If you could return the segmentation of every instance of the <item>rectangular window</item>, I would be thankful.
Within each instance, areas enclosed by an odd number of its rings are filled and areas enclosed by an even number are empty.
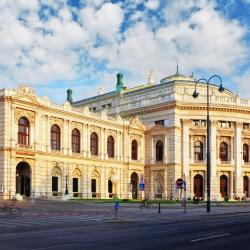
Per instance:
[[[193,121],[193,126],[206,126],[206,120],[193,120],[192,123]]]
[[[78,192],[78,178],[73,178],[73,192]]]
[[[164,126],[164,120],[157,120],[156,122],[155,120],[155,125],[160,125]]]
[[[249,129],[249,123],[243,123],[243,129]]]
[[[52,176],[52,192],[58,192],[58,177],[54,176]]]
[[[91,179],[91,191],[92,193],[96,193],[96,179]]]

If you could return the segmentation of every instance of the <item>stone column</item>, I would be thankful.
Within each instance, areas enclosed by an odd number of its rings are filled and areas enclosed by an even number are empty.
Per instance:
[[[34,128],[35,126],[34,135],[34,148],[36,151],[41,149],[42,140],[41,135],[42,137],[42,133],[39,133],[40,127],[42,123],[41,121],[41,117],[39,113],[36,112],[35,117],[35,123]]]
[[[84,124],[82,125],[82,129],[81,144],[81,148],[82,156],[85,157],[86,157],[87,147],[87,134],[86,125]]]
[[[86,126],[86,131],[87,129],[86,133],[87,137],[86,135],[86,145],[87,143],[86,151],[86,155],[87,157],[91,157],[90,146],[90,129],[88,123]]]
[[[13,124],[10,127],[10,146],[14,148],[14,146],[15,148],[18,141],[18,119],[15,120],[15,109],[16,109],[14,105],[12,103],[11,109],[10,107],[11,111],[10,124]]]
[[[168,151],[167,150],[167,135],[165,135],[164,140],[164,163],[167,164],[168,160],[167,155]]]
[[[153,164],[155,163],[155,159],[154,154],[155,156],[154,151],[154,139],[152,134],[151,137],[151,158],[150,163]]]
[[[47,133],[46,148],[48,153],[52,152],[51,151],[51,145],[50,141],[51,131],[50,121],[50,117],[48,114],[47,119]]]
[[[242,140],[241,136],[242,128],[242,124],[241,122],[237,122],[236,124],[235,131],[235,137],[234,135],[235,141],[234,147],[235,159],[235,196],[243,197],[244,196],[243,187],[242,167]]]
[[[107,148],[107,130],[108,129],[104,128],[103,135],[103,159],[108,159]]]
[[[190,182],[189,169],[190,152],[190,148],[189,143],[190,145],[189,134],[189,128],[191,124],[191,120],[184,119],[183,121],[182,119],[182,127],[183,125],[182,132],[183,133],[182,136],[183,139],[182,144],[182,155],[183,177],[185,178],[186,184],[186,188],[187,194],[190,194]]]
[[[150,170],[150,198],[152,199],[156,198],[154,196],[154,176],[153,172],[154,174],[153,170]]]
[[[67,149],[68,149],[67,151],[68,155],[72,155],[72,128],[71,126],[72,122],[70,121],[68,121],[68,136]]]
[[[69,124],[68,120],[64,120],[63,123],[62,139],[62,151],[63,155],[67,155],[67,151],[68,137],[68,124]]]
[[[233,171],[230,171],[229,182],[230,187],[229,188],[229,199],[233,199],[233,197],[234,191],[233,193],[234,189],[233,191],[234,176]]]
[[[211,189],[211,200],[216,199],[220,199],[220,189],[218,180],[217,175],[217,146],[216,148],[217,142],[217,121],[215,120],[211,120],[211,124],[210,131],[211,131],[210,136],[210,154],[211,172],[211,179],[210,177],[211,183],[210,187]],[[207,151],[207,144],[206,146],[206,153]],[[205,179],[207,179],[207,174],[206,177]]]

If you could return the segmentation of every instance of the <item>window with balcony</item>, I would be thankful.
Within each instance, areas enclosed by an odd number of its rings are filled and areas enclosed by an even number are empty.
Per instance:
[[[195,141],[194,144],[194,161],[197,162],[202,161],[204,160],[203,155],[203,143],[200,141]]]
[[[163,143],[160,139],[158,142],[157,140],[156,147],[156,161],[163,161]]]
[[[51,131],[51,149],[54,150],[60,150],[60,129],[58,125],[54,124],[53,126],[52,124]]]
[[[157,120],[156,122],[155,120],[155,125],[160,125],[164,126],[164,120]]]
[[[228,121],[219,121],[219,127],[222,128],[231,128],[232,127],[232,123]]]
[[[138,144],[136,140],[133,140],[131,146],[131,155],[133,160],[137,160],[138,158]]]
[[[91,143],[90,141],[91,147],[91,155],[98,155],[98,136],[94,131],[91,135],[91,139],[90,137]]]
[[[24,145],[29,145],[29,139],[30,127],[28,119],[24,117],[20,117],[22,118],[19,118],[18,123],[18,143]]]
[[[72,134],[72,152],[75,153],[80,153],[80,133],[78,129],[73,129]]]
[[[221,161],[228,161],[228,147],[227,143],[223,142],[220,143],[219,153],[219,157]]]
[[[244,143],[243,146],[243,159],[245,163],[249,163],[249,148],[248,144]]]
[[[193,125],[194,126],[206,126],[206,120],[194,120],[192,121]]]
[[[107,149],[108,157],[113,158],[114,158],[114,138],[111,136],[109,136],[107,140]]]

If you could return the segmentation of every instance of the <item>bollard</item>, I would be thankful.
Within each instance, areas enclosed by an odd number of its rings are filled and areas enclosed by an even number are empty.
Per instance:
[[[158,211],[159,215],[161,212],[161,206],[159,201]]]
[[[115,207],[115,219],[117,219],[117,215],[119,207],[119,204],[116,200],[115,204],[114,209]]]

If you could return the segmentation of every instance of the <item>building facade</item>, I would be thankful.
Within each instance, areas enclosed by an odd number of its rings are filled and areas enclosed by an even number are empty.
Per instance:
[[[141,198],[142,193],[138,191],[139,179],[143,176],[145,158],[144,133],[145,127],[137,118],[125,120],[120,117],[108,117],[105,111],[98,114],[90,112],[88,108],[73,108],[68,101],[61,105],[54,104],[46,97],[38,97],[33,90],[26,86],[21,86],[16,89],[4,89],[0,91],[0,122],[1,126],[0,135],[0,190],[1,198],[9,199],[16,195],[30,197],[53,197],[66,195],[85,198],[111,198],[116,194],[121,198]]]
[[[168,199],[180,197],[182,192],[176,189],[176,179],[185,178],[188,198],[197,197],[206,199],[207,147],[206,143],[207,129],[206,119],[207,99],[207,85],[203,83],[197,84],[198,98],[194,99],[192,95],[195,87],[195,78],[177,73],[165,78],[158,84],[154,84],[150,76],[147,84],[133,88],[124,87],[122,74],[117,74],[117,82],[115,91],[75,102],[71,98],[72,91],[68,91],[68,100],[62,105],[55,104],[45,97],[38,97],[28,86],[21,86],[14,90],[4,89],[0,91],[0,121],[1,125],[0,138],[0,197],[10,198],[17,194],[28,196],[42,197],[65,196],[68,192],[70,197],[97,198],[112,198],[115,194],[124,199],[133,198]],[[241,98],[229,90],[219,93],[217,85],[211,83],[209,87],[210,109],[211,199],[236,199],[249,196],[250,164],[249,152],[250,144],[250,100]]]
[[[144,168],[145,176],[145,194],[151,198],[170,198],[180,196],[180,191],[176,190],[176,180],[181,177],[187,181],[187,195],[191,198],[195,196],[206,199],[206,146],[206,135],[207,86],[204,82],[197,85],[198,98],[194,99],[192,95],[194,91],[196,80],[192,77],[181,75],[178,71],[174,74],[161,80],[160,84],[154,84],[150,76],[147,84],[128,89],[123,86],[122,74],[117,74],[117,85],[115,91],[72,103],[74,107],[83,107],[88,106],[93,112],[100,112],[105,109],[109,115],[114,116],[118,114],[124,118],[129,118],[138,116],[145,126],[145,164]],[[210,152],[211,156],[211,199],[236,199],[249,196],[250,163],[249,158],[250,136],[250,100],[244,99],[226,89],[223,93],[219,93],[217,85],[211,84],[209,88],[211,136]]]

